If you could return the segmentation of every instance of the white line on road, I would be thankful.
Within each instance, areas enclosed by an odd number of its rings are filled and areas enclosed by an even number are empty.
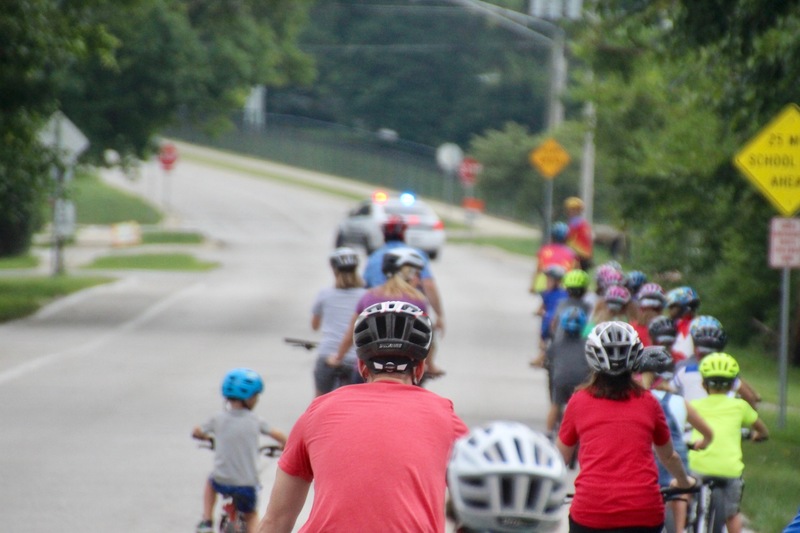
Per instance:
[[[104,334],[84,344],[65,350],[41,356],[0,373],[0,385],[21,377],[58,361],[90,352],[108,342],[118,335],[132,330],[163,312],[179,300],[199,291],[205,287],[205,283],[196,283],[159,301],[132,319],[118,326]]]

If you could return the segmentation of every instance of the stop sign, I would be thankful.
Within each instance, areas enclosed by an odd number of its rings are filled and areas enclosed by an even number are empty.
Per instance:
[[[459,167],[459,174],[461,181],[464,185],[474,185],[477,177],[483,169],[482,164],[477,160],[470,157],[464,158]]]
[[[159,160],[164,170],[167,171],[171,170],[178,158],[177,149],[174,144],[170,143],[164,143],[161,147],[159,154]]]

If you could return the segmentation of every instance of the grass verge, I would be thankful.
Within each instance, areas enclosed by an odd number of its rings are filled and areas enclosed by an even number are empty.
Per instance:
[[[147,231],[142,233],[142,244],[202,244],[205,240],[204,235],[194,232],[170,231]]]
[[[12,278],[0,279],[0,322],[8,321],[24,317],[34,313],[40,308],[54,299],[97,285],[110,282],[114,278],[102,277],[16,277]]]
[[[95,175],[87,173],[80,173],[72,185],[70,195],[76,206],[77,222],[81,224],[96,224],[107,225],[135,220],[140,224],[154,224],[159,222],[162,217],[161,213],[150,204],[131,194],[126,193],[104,183]]]
[[[36,256],[29,254],[20,255],[12,257],[0,258],[0,269],[25,269],[34,268],[39,265],[39,260]]]
[[[150,254],[135,254],[113,255],[98,258],[90,264],[84,267],[90,269],[132,269],[178,271],[207,271],[218,267],[218,263],[199,260],[191,255],[178,253]]]

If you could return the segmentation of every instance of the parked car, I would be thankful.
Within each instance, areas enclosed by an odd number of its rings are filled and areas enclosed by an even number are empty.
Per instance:
[[[391,195],[379,190],[369,199],[363,201],[350,211],[347,216],[338,226],[336,237],[336,246],[362,246],[368,255],[384,244],[382,225],[389,216],[396,215],[401,216],[407,225],[405,240],[408,245],[423,250],[433,259],[439,256],[446,239],[444,224],[431,207],[410,193],[403,193],[399,195]]]

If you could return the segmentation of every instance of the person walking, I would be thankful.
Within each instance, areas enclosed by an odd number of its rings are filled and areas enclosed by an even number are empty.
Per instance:
[[[422,377],[432,338],[432,320],[418,307],[403,301],[379,302],[360,313],[353,332],[359,371],[367,383],[337,389],[314,400],[293,426],[281,458],[266,513],[257,533],[291,533],[313,481],[314,499],[308,520],[298,531],[339,533],[383,531],[417,533],[439,533],[445,530],[446,469],[454,443],[469,430],[456,414],[451,401],[416,385]]]
[[[576,448],[580,442],[578,457],[581,469],[575,482],[575,495],[570,508],[569,520],[571,533],[591,533],[605,531],[625,531],[631,533],[661,533],[665,515],[653,450],[673,477],[675,486],[686,489],[694,486],[695,480],[687,475],[680,458],[673,448],[665,415],[657,399],[634,380],[632,374],[638,363],[642,347],[636,331],[627,323],[615,321],[597,324],[586,340],[585,356],[592,370],[590,378],[570,399],[564,413],[557,443],[566,463],[571,461]]]

